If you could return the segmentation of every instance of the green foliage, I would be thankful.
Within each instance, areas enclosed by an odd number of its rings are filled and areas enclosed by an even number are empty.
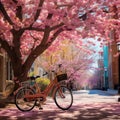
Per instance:
[[[34,71],[30,72],[28,74],[29,77],[34,76]]]
[[[36,81],[41,89],[42,92],[50,83],[50,80],[48,78],[44,78],[40,77],[42,78],[37,78]]]

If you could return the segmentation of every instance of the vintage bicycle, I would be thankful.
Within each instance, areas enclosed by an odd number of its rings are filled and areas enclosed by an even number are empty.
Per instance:
[[[28,111],[32,110],[35,106],[37,101],[38,101],[39,98],[40,102],[44,102],[46,101],[48,96],[51,91],[52,93],[52,97],[55,103],[58,107],[59,108],[63,110],[67,110],[72,106],[73,102],[73,97],[72,92],[68,87],[61,84],[61,82],[65,81],[66,79],[67,81],[67,74],[60,74],[62,75],[58,75],[54,78],[56,79],[50,80],[50,84],[42,91],[41,91],[39,86],[37,82],[32,86],[33,85],[27,86],[25,88],[25,86],[17,90],[17,92],[15,92],[15,104],[18,109],[25,112]]]

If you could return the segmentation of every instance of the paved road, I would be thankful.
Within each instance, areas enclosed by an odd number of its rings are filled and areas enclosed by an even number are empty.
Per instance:
[[[47,99],[49,100],[45,103],[47,104],[43,106],[43,110],[39,110],[37,107],[32,110],[33,111],[27,112],[22,112],[18,110],[15,106],[16,105],[10,104],[8,105],[4,108],[0,108],[0,120],[120,120],[120,102],[117,102],[117,100],[119,96],[109,94],[103,91],[97,91],[95,90],[87,91],[84,90],[82,91],[73,92],[74,96],[74,101],[73,105],[70,110],[64,111],[63,111],[57,108],[52,99]]]

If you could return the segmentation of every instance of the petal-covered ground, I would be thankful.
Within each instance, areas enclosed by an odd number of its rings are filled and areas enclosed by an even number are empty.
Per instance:
[[[4,108],[0,108],[0,120],[120,120],[120,104],[117,100],[119,96],[115,95],[111,95],[103,91],[97,91],[93,90],[91,91],[81,91],[73,92],[74,98],[74,102],[72,107],[68,110],[67,111],[63,111],[58,108],[57,107],[52,99],[48,99],[48,100],[44,106],[43,104],[43,110],[39,110],[38,107],[35,107],[32,111],[28,112],[22,112],[18,110],[14,104],[10,104]]]

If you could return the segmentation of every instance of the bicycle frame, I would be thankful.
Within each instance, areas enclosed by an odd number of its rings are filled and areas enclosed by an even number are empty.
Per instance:
[[[57,89],[58,86],[59,88],[60,84],[57,80],[57,78],[55,78],[55,79],[51,81],[49,85],[45,88],[45,90],[41,92],[39,87],[37,82],[36,84],[35,82],[35,88],[36,88],[38,92],[33,95],[26,94],[25,97],[25,98],[30,99],[38,98],[43,97],[45,102],[47,96],[48,96],[52,89],[53,91],[53,88],[57,88],[56,89],[54,89],[52,96],[54,99],[54,91]],[[34,89],[32,87],[29,88]]]

